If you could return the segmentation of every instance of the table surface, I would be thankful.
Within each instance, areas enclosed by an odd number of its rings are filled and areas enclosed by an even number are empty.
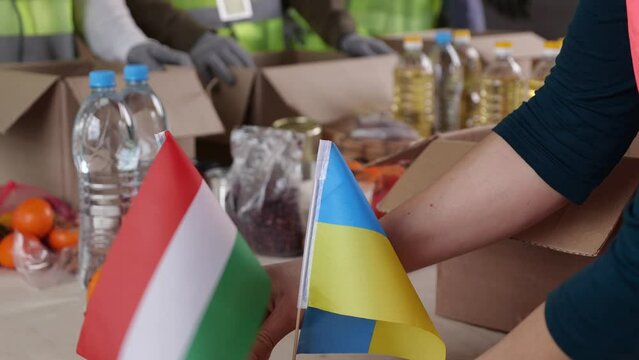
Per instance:
[[[75,346],[83,318],[84,300],[84,292],[76,282],[41,291],[30,288],[17,273],[6,270],[0,270],[0,359],[33,360],[53,360],[80,359],[75,353]],[[434,314],[436,272],[434,266],[410,274],[411,279],[447,346],[448,360],[473,359],[501,339],[503,334],[439,317]],[[292,334],[289,335],[279,343],[271,356],[271,360],[291,360]],[[335,359],[347,360],[362,359],[389,359],[384,357],[366,355],[362,356],[344,355],[299,355],[298,360]],[[261,258],[263,263],[271,263],[279,261],[278,259]]]

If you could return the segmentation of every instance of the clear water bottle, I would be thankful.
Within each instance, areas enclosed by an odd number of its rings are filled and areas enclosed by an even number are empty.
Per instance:
[[[439,132],[443,132],[460,129],[460,119],[461,101],[464,79],[463,68],[458,54],[452,45],[452,33],[449,31],[437,31],[435,38],[435,44],[430,53],[430,57],[433,67],[435,76],[436,114],[435,130]]]
[[[471,127],[477,122],[477,118],[479,114],[480,94],[480,84],[482,72],[482,61],[478,51],[471,43],[471,32],[467,29],[458,29],[453,32],[454,38],[454,46],[460,58],[464,72],[464,85],[462,95],[461,108],[460,112],[461,128]]]
[[[73,155],[79,181],[80,242],[79,247],[80,279],[86,287],[92,275],[102,263],[120,226],[122,217],[127,211],[133,197],[137,194],[138,176],[139,149],[130,113],[115,92],[115,74],[111,71],[100,70],[89,73],[91,93],[82,104],[75,120],[73,131]]]
[[[515,60],[511,54],[512,43],[507,41],[501,41],[496,43],[495,50],[495,60],[488,65],[482,74],[479,125],[497,124],[506,116],[520,106],[526,96],[527,84],[520,65]]]
[[[560,51],[562,44],[562,40],[548,41],[544,42],[544,51],[542,57],[537,60],[531,74],[529,81],[528,94],[528,99],[534,96],[536,91],[544,84],[545,78],[549,75],[551,70],[555,65],[556,58]]]
[[[403,122],[415,129],[423,138],[432,135],[434,120],[434,98],[434,76],[431,62],[423,52],[423,39],[419,36],[407,36],[404,40],[404,51],[397,66],[394,70],[394,84],[392,112],[395,119]]]
[[[122,99],[132,114],[140,151],[139,176],[141,182],[146,174],[151,163],[159,150],[159,146],[154,135],[167,130],[167,122],[164,108],[159,98],[153,91],[148,84],[148,66],[140,64],[130,64],[125,66],[124,71],[124,78],[126,82],[126,87],[121,94]]]

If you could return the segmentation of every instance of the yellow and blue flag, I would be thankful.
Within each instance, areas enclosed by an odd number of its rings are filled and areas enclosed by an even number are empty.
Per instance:
[[[297,351],[301,354],[360,353],[387,355],[408,359],[445,360],[445,346],[421,302],[393,248],[337,147],[329,141],[322,141],[319,148],[313,197],[308,225],[298,307],[305,310]]]

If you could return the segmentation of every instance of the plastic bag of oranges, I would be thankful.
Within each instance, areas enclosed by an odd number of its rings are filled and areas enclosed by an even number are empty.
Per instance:
[[[76,215],[70,206],[61,200],[52,196],[43,190],[32,186],[10,182],[0,188],[0,266],[17,270],[26,279],[28,283],[38,288],[45,288],[71,279],[76,267],[78,232],[76,224]]]

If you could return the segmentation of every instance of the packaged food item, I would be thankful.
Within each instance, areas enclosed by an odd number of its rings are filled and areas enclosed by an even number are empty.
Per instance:
[[[312,179],[314,175],[315,163],[321,135],[322,133],[322,126],[316,121],[307,117],[300,116],[298,117],[289,117],[276,120],[272,126],[277,129],[293,131],[300,133],[304,136],[302,171],[304,180]]]
[[[305,225],[304,213],[308,210],[300,206],[302,190],[302,167],[304,136],[297,132],[264,127],[246,126],[233,131],[231,135],[231,150],[233,157],[233,164],[228,175],[229,193],[226,206],[227,211],[238,227],[240,232],[255,251],[260,254],[274,256],[294,256],[302,254]]]
[[[474,125],[484,125],[497,124],[511,112],[518,108],[525,99],[527,90],[527,83],[522,68],[512,56],[512,43],[508,41],[498,41],[495,46],[495,60],[484,69],[481,82],[480,102],[478,122]]]
[[[77,270],[77,215],[67,203],[51,195],[45,190],[29,185],[10,182],[0,187],[0,266],[16,270],[25,280],[29,285],[41,289],[49,287],[72,280]]]
[[[404,50],[394,71],[393,103],[392,108],[393,114],[396,120],[403,122],[416,130],[423,138],[432,135],[435,122],[435,78],[434,71],[431,61],[423,52],[423,39],[419,36],[411,35],[405,37],[403,46]]]

